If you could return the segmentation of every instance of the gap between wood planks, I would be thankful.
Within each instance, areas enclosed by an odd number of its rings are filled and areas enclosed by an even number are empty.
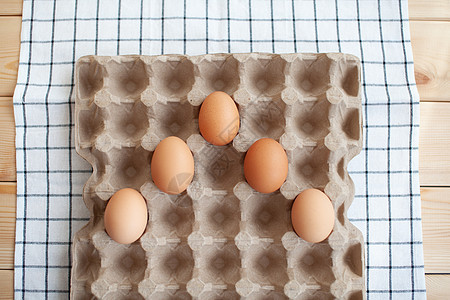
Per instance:
[[[23,0],[3,0],[1,1],[0,10],[0,16],[21,16],[22,12]]]
[[[412,21],[450,21],[450,1],[446,0],[433,0],[432,2],[429,0],[408,0],[409,19]]]

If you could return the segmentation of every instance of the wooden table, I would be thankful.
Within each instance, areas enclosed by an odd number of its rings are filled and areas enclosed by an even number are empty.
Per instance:
[[[421,99],[420,110],[420,178],[422,202],[423,233],[427,292],[429,299],[450,299],[450,0],[409,0],[411,37],[412,41],[415,66],[415,74]],[[22,2],[18,0],[3,0],[0,4],[0,177],[0,299],[13,299],[13,274],[16,196],[15,143],[15,133],[12,98],[16,81],[19,55]]]

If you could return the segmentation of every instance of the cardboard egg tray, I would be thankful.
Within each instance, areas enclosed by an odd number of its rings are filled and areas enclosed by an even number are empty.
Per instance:
[[[93,171],[83,190],[83,199],[90,212],[90,221],[74,236],[71,299],[343,299],[354,300],[365,299],[364,247],[362,234],[347,218],[346,213],[354,198],[354,185],[347,171],[348,162],[361,151],[362,143],[360,64],[358,58],[345,54],[211,54],[191,57],[179,55],[145,56],[81,57],[76,64],[75,101],[75,142],[77,152],[92,165]],[[186,141],[194,156],[195,175],[187,191],[179,195],[169,195],[159,191],[151,180],[150,165],[152,153],[161,140],[173,134]],[[141,192],[148,202],[149,221],[144,235],[132,245],[121,245],[112,240],[104,230],[103,215],[107,201],[118,189],[130,187]],[[269,194],[258,193],[246,183],[243,173],[243,159],[250,144],[263,137],[269,137],[278,141],[286,151],[289,162],[288,178],[279,191]],[[306,188],[319,188],[331,198],[335,211],[335,227],[329,238],[318,244],[307,243],[295,235],[291,225],[290,210],[294,198]],[[214,90],[221,90],[232,96],[238,106],[241,123],[239,133],[230,145],[214,146],[204,140],[198,131],[198,112],[204,98]]]

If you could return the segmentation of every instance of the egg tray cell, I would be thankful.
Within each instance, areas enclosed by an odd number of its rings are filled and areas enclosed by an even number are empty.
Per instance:
[[[169,55],[153,56],[84,56],[76,63],[75,102],[75,143],[77,152],[92,165],[92,173],[83,190],[83,199],[90,212],[90,221],[74,236],[71,286],[71,299],[340,299],[357,300],[365,298],[364,246],[362,234],[347,218],[346,214],[354,196],[354,186],[347,170],[348,162],[361,151],[362,143],[360,62],[355,56],[344,54],[212,54],[197,56]],[[187,142],[195,160],[195,175],[187,191],[179,195],[168,195],[158,190],[151,178],[150,163],[154,149],[161,140],[173,134]],[[126,186],[141,191],[148,204],[149,221],[143,237],[131,245],[121,245],[112,240],[105,232],[103,218],[106,203],[113,193]],[[248,147],[264,136],[278,140],[287,153],[289,164],[288,176],[280,190],[270,194],[259,194],[246,183],[243,172],[243,160]],[[303,241],[293,231],[290,219],[290,209],[294,198],[306,188],[316,188],[324,191],[332,200],[336,220],[333,232],[324,242],[314,244]],[[238,106],[241,124],[239,132],[230,145],[214,146],[205,141],[198,131],[199,107],[207,95],[219,89],[232,96]]]

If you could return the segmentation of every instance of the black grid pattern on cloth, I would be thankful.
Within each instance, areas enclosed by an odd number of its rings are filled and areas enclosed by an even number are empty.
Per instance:
[[[366,243],[366,271],[367,299],[425,299],[418,173],[418,119],[419,99],[414,80],[407,8],[407,1],[307,0],[284,1],[280,0],[246,0],[122,1],[97,0],[38,1],[24,0],[21,49],[18,80],[14,97],[17,156],[17,206],[15,272],[15,295],[16,299],[41,298],[67,298],[70,289],[71,241],[73,236],[88,220],[89,214],[81,198],[82,188],[92,169],[74,152],[73,103],[74,62],[81,56],[89,54],[105,55],[134,54],[153,55],[165,53],[198,54],[224,52],[346,52],[360,57],[362,62],[364,138],[363,151],[349,164],[349,172],[355,182],[356,196],[349,213],[350,220],[363,232]]]

